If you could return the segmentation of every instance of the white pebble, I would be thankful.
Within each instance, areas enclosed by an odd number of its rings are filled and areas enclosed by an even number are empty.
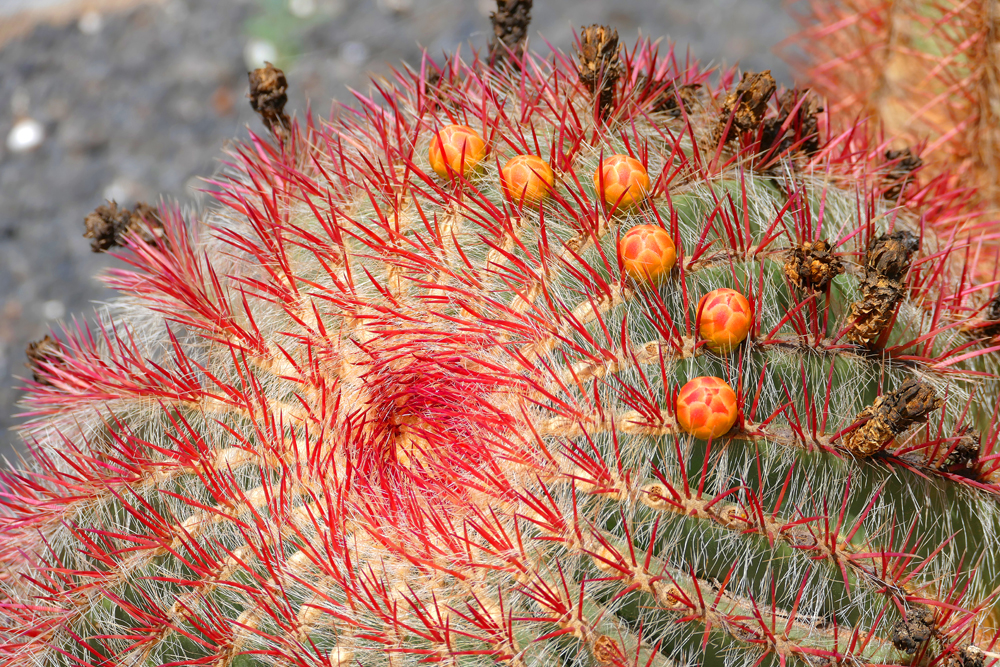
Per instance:
[[[412,0],[378,0],[377,5],[380,10],[383,14],[404,14],[408,12],[412,9]]]
[[[114,180],[105,187],[102,193],[103,199],[120,203],[128,202],[132,198],[133,190],[132,184],[128,180],[119,177]]]
[[[363,65],[367,60],[369,56],[369,52],[368,48],[364,43],[356,41],[350,41],[343,44],[340,50],[340,57],[346,62],[352,65],[357,66]]]
[[[43,303],[42,308],[42,314],[47,319],[61,319],[65,314],[65,306],[60,300],[50,300]]]
[[[84,13],[80,18],[78,22],[78,28],[83,34],[90,35],[95,35],[101,32],[103,25],[103,17],[98,11],[92,10]]]
[[[31,118],[25,118],[15,123],[8,134],[6,144],[8,149],[16,153],[29,151],[38,147],[42,142],[44,138],[44,128],[39,122]]]
[[[267,62],[273,63],[277,58],[277,49],[270,41],[255,39],[247,42],[244,51],[244,58],[247,67],[252,70],[264,67]]]
[[[315,0],[288,0],[288,6],[289,10],[292,15],[298,18],[306,18],[314,14],[317,8]]]

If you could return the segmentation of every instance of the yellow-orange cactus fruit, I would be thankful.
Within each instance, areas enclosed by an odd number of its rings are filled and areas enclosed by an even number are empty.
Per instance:
[[[700,299],[698,309],[700,319],[699,330],[701,338],[705,340],[709,349],[718,352],[729,352],[747,338],[753,319],[753,310],[747,298],[735,290],[723,288],[711,291]]]
[[[622,208],[631,207],[641,202],[645,197],[650,187],[650,181],[647,171],[641,162],[627,155],[613,155],[604,159],[594,175],[594,184],[597,191],[609,205],[616,205]]]
[[[466,177],[486,156],[486,143],[477,132],[471,128],[463,125],[450,125],[442,128],[432,137],[429,152],[429,159],[431,166],[436,173],[443,178],[456,178],[460,175]]]
[[[701,376],[688,381],[680,390],[677,397],[676,412],[677,421],[684,431],[702,440],[718,437],[728,432],[736,422],[738,409],[736,394],[728,384],[720,378],[711,376]]]
[[[554,183],[554,173],[550,166],[538,156],[525,154],[516,156],[509,160],[501,171],[501,181],[504,191],[511,200],[518,202],[531,203],[537,203],[549,195]]]
[[[637,226],[628,230],[621,240],[619,246],[625,270],[628,275],[637,280],[658,283],[670,272],[676,261],[676,248],[669,234],[657,225],[647,224]]]

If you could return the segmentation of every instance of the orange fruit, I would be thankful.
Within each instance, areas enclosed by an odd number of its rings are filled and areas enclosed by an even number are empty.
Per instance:
[[[554,173],[550,166],[538,156],[525,154],[516,156],[509,160],[502,169],[500,175],[503,188],[506,195],[513,201],[518,203],[522,202],[532,204],[537,203],[549,195],[554,183]]]
[[[604,159],[594,174],[594,182],[595,188],[601,197],[610,205],[625,208],[632,207],[640,203],[645,197],[650,188],[650,181],[647,171],[641,162],[627,155],[613,155]]]
[[[632,278],[639,281],[647,281],[657,284],[670,272],[676,261],[676,248],[669,234],[657,225],[646,224],[630,228],[622,238],[619,245],[625,271]]]
[[[736,394],[726,382],[720,378],[711,376],[701,376],[688,381],[680,390],[677,397],[676,418],[681,428],[686,432],[702,440],[718,437],[728,432],[736,422],[738,409]]]
[[[707,341],[707,346],[713,351],[727,353],[744,341],[748,336],[753,320],[753,310],[747,298],[735,290],[723,288],[711,291],[700,299],[698,307],[700,337]]]
[[[439,129],[431,139],[429,151],[429,160],[432,168],[442,178],[448,179],[465,177],[481,163],[486,155],[486,145],[481,136],[471,128],[463,125],[450,125]]]

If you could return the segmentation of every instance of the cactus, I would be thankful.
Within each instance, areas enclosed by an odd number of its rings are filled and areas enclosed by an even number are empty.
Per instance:
[[[250,76],[267,131],[233,148],[215,208],[189,215],[170,205],[117,212],[93,231],[127,263],[103,278],[123,295],[90,327],[75,323],[32,347],[25,436],[35,460],[26,469],[5,471],[0,536],[0,654],[5,665],[466,665],[893,664],[995,665],[998,511],[997,361],[1000,310],[962,268],[978,245],[935,230],[962,199],[944,180],[885,173],[865,125],[831,135],[816,98],[797,90],[777,92],[769,74],[710,73],[645,40],[623,51],[613,30],[595,25],[582,31],[576,59],[495,42],[488,59],[422,59],[322,122],[292,118],[282,110],[286,77],[269,69]]]
[[[926,172],[945,175],[956,188],[967,188],[969,201],[964,219],[949,222],[969,226],[969,217],[979,218],[980,226],[990,225],[1000,211],[1000,135],[997,130],[1000,115],[1000,59],[996,56],[1000,37],[1000,7],[990,0],[931,2],[927,0],[837,0],[811,3],[798,15],[804,30],[790,42],[799,48],[797,63],[808,84],[829,99],[833,113],[847,117],[866,114],[880,123],[888,138],[889,162],[898,161],[904,151],[920,149]],[[992,276],[992,266],[986,266],[985,275]]]

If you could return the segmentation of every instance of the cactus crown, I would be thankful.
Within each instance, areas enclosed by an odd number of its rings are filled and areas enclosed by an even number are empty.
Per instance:
[[[884,164],[862,125],[832,137],[816,100],[802,91],[776,92],[769,73],[713,76],[646,41],[622,51],[612,30],[593,26],[582,33],[578,60],[495,46],[492,62],[425,59],[323,122],[300,122],[268,105],[269,132],[234,149],[217,207],[198,218],[166,205],[122,228],[124,267],[104,277],[124,295],[93,328],[69,328],[36,350],[25,435],[34,446],[35,466],[5,473],[0,621],[6,664],[150,665],[549,664],[671,665],[713,657],[733,664],[955,662],[971,667],[992,661],[998,474],[994,323],[984,292],[962,270],[976,248],[933,231],[962,198],[940,179],[924,182]]]

